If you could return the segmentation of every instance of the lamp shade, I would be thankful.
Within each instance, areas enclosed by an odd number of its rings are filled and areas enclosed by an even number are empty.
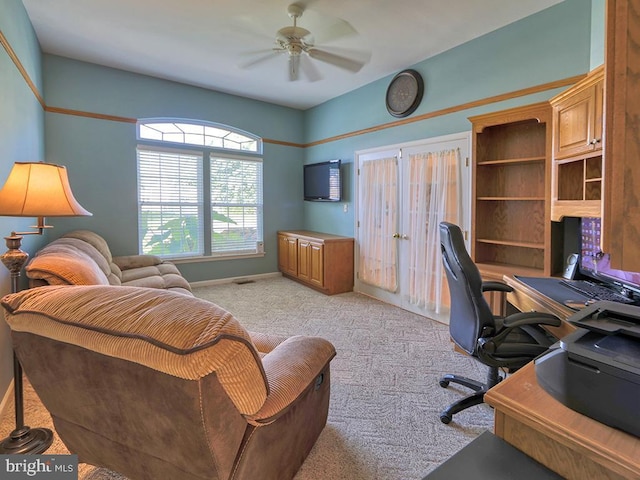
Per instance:
[[[93,215],[83,208],[74,197],[69,184],[66,167],[42,162],[16,162],[13,167],[0,193],[0,216],[33,217],[89,216]]]

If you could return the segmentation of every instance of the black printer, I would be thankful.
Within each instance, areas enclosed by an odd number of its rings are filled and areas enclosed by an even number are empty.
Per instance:
[[[552,396],[568,407],[603,423],[640,437],[640,358],[640,307],[605,301],[595,303],[571,316],[568,320],[579,328],[552,346],[549,351],[535,360],[535,370],[538,383]]]

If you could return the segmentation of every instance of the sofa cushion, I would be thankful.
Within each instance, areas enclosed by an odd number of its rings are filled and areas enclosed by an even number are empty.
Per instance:
[[[109,247],[106,241],[101,236],[94,232],[87,230],[74,230],[63,235],[62,238],[73,238],[78,239],[93,246],[105,259],[109,263],[113,262],[112,255]]]
[[[221,384],[240,413],[248,415],[258,412],[266,400],[268,387],[261,360],[249,334],[230,313],[211,302],[167,291],[123,286],[48,286],[28,290],[5,296],[1,301],[7,312],[5,316],[12,330],[31,333],[92,350],[105,355],[130,361],[179,378],[196,380],[215,372]]]
[[[144,255],[138,255],[116,256],[113,257],[113,263],[117,266],[120,271],[150,266],[154,266],[163,263],[163,260],[159,257],[154,255],[146,254]]]
[[[182,290],[181,293],[190,292],[190,286],[181,274],[175,265],[169,262],[153,266],[140,267],[122,271],[122,285],[177,290]]]
[[[78,250],[70,250],[63,248],[48,252],[44,252],[32,259],[25,269],[30,279],[35,279],[43,281],[50,285],[109,285],[109,280],[103,272],[93,260],[83,252]]]
[[[110,277],[116,277],[119,281],[121,277],[120,268],[113,262],[113,258],[109,247],[104,238],[94,232],[87,230],[74,230],[63,235],[62,238],[69,239],[76,239],[94,248],[97,253],[106,260],[107,269],[105,273],[110,279],[110,284],[120,284]]]
[[[40,265],[43,263],[39,257],[64,253],[66,257],[78,254],[75,263],[86,262],[88,263],[81,268],[94,270],[99,269],[107,280],[106,284],[117,285],[121,284],[120,277],[113,274],[109,264],[103,255],[92,245],[79,239],[62,237],[47,245],[37,253],[27,269],[27,273],[31,278],[35,278],[30,275],[31,271],[41,269]],[[86,282],[82,283],[78,283],[71,281],[67,281],[66,284],[105,284],[102,282],[90,283]],[[49,261],[47,261],[48,268],[52,268],[56,266]],[[61,274],[64,269],[64,265],[59,265]],[[67,276],[59,275],[63,280]],[[55,284],[66,283],[64,282],[57,282]]]

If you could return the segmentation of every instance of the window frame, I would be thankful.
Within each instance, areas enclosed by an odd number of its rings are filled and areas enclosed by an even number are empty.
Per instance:
[[[147,142],[151,142],[164,145],[175,145],[208,149],[245,154],[253,154],[262,155],[263,151],[263,143],[262,138],[249,132],[230,126],[214,122],[176,118],[159,117],[153,118],[139,119],[136,124],[136,137],[138,141]],[[184,141],[180,142],[169,140],[161,140],[145,137],[141,135],[141,128],[152,128],[148,125],[167,125],[172,124],[179,129],[179,125],[208,128],[213,130],[226,131],[227,135],[223,136],[205,135],[206,130],[203,131],[203,137],[220,138],[223,144],[226,137],[231,136],[238,136],[243,137],[255,143],[255,149],[245,149],[220,146],[209,146],[205,144],[191,143]],[[193,137],[198,135],[183,130],[181,135]],[[234,143],[238,143],[230,139],[228,140]],[[169,131],[165,134],[171,134]]]
[[[230,126],[212,122],[182,119],[154,118],[139,120],[136,125],[137,144],[136,149],[136,172],[138,176],[137,184],[138,246],[139,253],[143,254],[143,249],[140,225],[141,203],[139,184],[140,169],[138,151],[141,150],[199,155],[201,163],[201,202],[199,211],[203,217],[198,219],[202,227],[202,254],[181,256],[163,254],[158,257],[177,263],[185,263],[243,258],[264,257],[264,163],[262,153],[263,142],[261,138],[253,134]],[[255,252],[233,251],[227,254],[213,251],[212,239],[213,235],[211,167],[213,158],[219,158],[261,163],[259,189],[260,195],[256,229],[258,233]],[[188,143],[180,143],[171,141],[140,138],[140,128],[146,124],[159,122],[174,123],[206,126],[224,130],[234,134],[241,135],[255,141],[255,152],[240,149],[211,147]]]

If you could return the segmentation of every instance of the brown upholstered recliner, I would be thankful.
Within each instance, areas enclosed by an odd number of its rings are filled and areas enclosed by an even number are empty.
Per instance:
[[[126,286],[47,286],[5,296],[2,301],[16,352],[33,387],[52,416],[57,433],[71,452],[78,454],[81,462],[107,467],[134,479],[174,480],[205,479],[290,479],[295,475],[326,424],[330,392],[329,363],[336,353],[332,344],[320,338],[297,336],[286,338],[248,333],[231,314],[211,302],[168,291]]]

